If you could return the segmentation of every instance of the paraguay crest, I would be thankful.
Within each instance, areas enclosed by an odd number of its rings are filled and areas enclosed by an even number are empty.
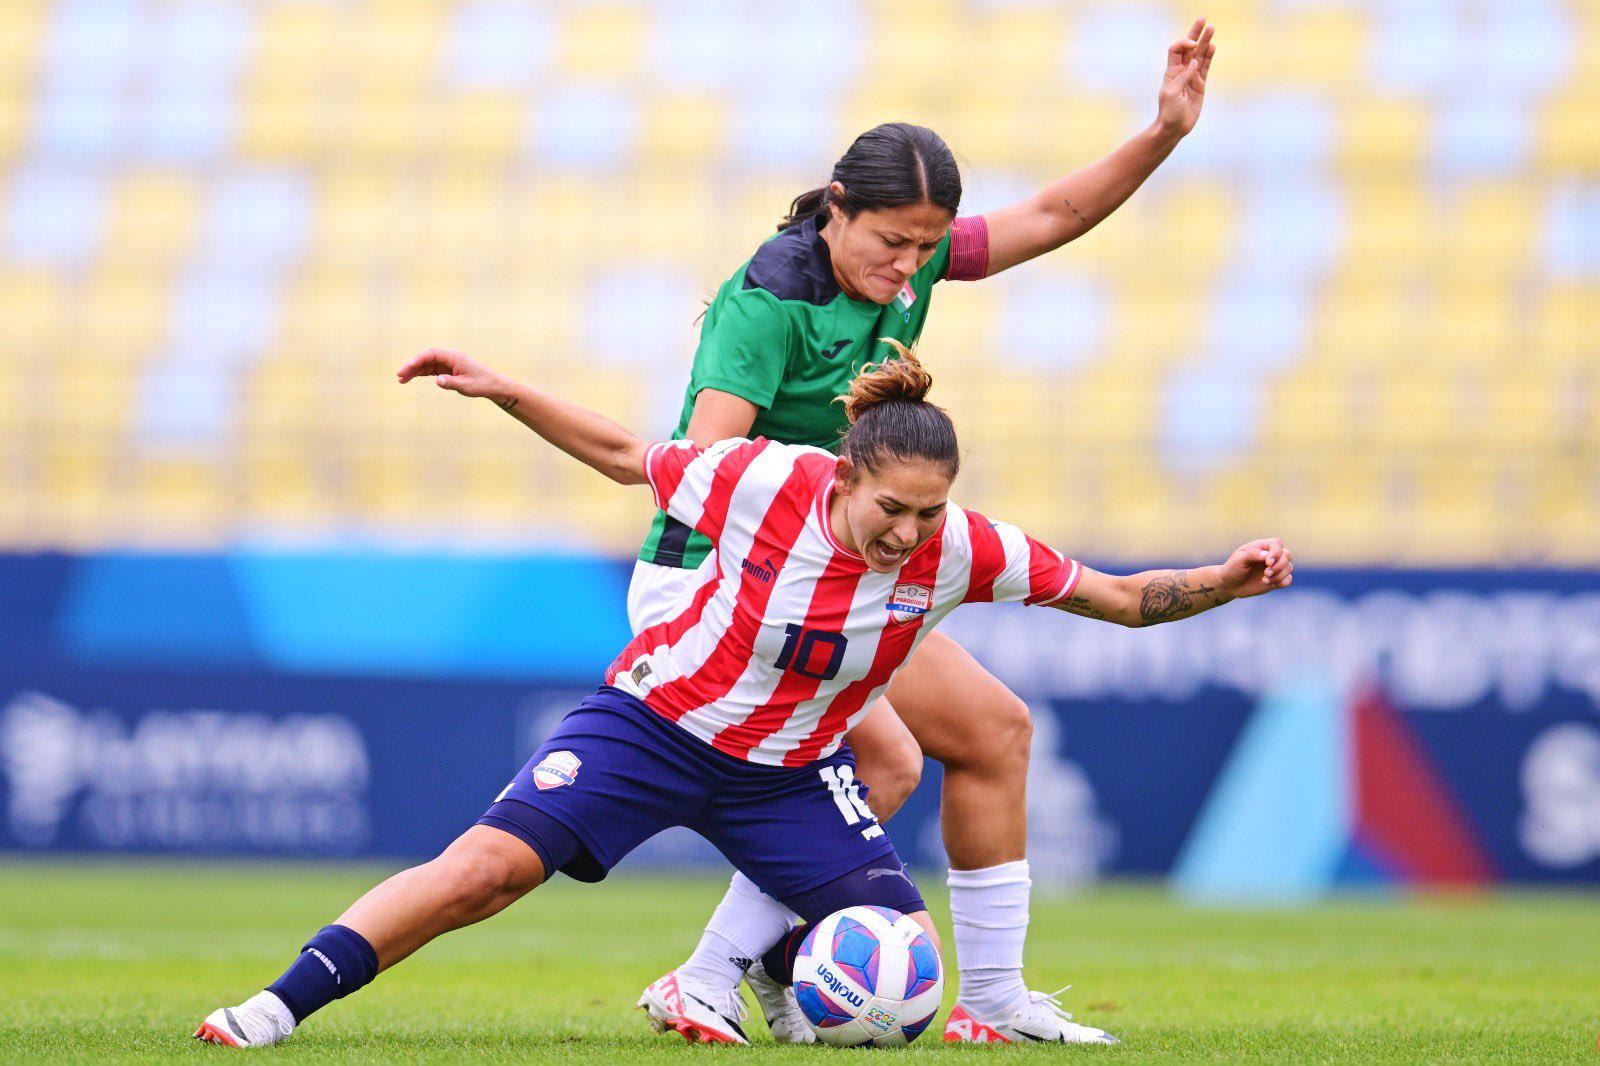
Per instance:
[[[932,597],[930,588],[920,584],[906,582],[896,585],[890,598],[886,604],[886,608],[895,622],[902,623],[916,619],[925,614],[931,606]]]
[[[536,787],[542,791],[569,785],[574,782],[582,762],[573,752],[564,750],[550,753],[533,769],[532,776]]]

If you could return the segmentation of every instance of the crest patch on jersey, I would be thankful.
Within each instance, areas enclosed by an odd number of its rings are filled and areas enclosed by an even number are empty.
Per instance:
[[[896,585],[886,607],[894,621],[900,623],[908,622],[925,614],[931,606],[932,599],[930,587],[913,583],[901,583]]]
[[[573,784],[582,761],[570,751],[563,750],[548,754],[532,771],[532,777],[537,788],[542,791]]]
[[[902,289],[895,297],[895,303],[903,310],[908,310],[915,302],[917,297],[909,281],[907,281]]]

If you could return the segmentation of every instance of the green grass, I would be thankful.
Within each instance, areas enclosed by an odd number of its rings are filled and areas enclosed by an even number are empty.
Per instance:
[[[941,1046],[937,1029],[906,1051],[868,1053],[792,1047],[696,1048],[650,1033],[631,1006],[642,986],[685,955],[720,887],[716,881],[648,878],[622,873],[598,888],[562,880],[537,892],[497,919],[437,942],[357,996],[328,1008],[285,1045],[259,1054],[275,1061],[476,1060],[513,1061],[818,1060],[836,1055],[1089,1057],[1121,1061],[1595,1062],[1600,1015],[1600,898],[1571,895],[1512,894],[1453,900],[1350,898],[1304,910],[1206,910],[1187,908],[1156,888],[1123,886],[1034,901],[1028,972],[1037,987],[1074,981],[1067,1007],[1124,1037],[1120,1048]],[[187,1038],[206,1011],[239,1001],[277,975],[306,936],[384,872],[373,868],[252,865],[11,864],[0,866],[0,1058],[60,1061],[75,1058],[203,1061],[234,1054]]]

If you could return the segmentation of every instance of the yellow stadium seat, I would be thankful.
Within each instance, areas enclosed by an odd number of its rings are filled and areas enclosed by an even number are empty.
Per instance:
[[[1439,277],[1454,283],[1477,283],[1504,288],[1513,284],[1518,275],[1527,270],[1539,236],[1540,191],[1525,181],[1481,181],[1464,186],[1449,197],[1440,213],[1440,225],[1433,247]]]
[[[406,96],[435,88],[435,75],[440,65],[443,44],[448,38],[442,3],[425,0],[363,0],[348,11],[354,29],[344,39],[350,46],[341,50],[341,65],[356,87],[379,96]]]
[[[0,263],[0,333],[13,345],[24,345],[35,351],[59,351],[69,332],[75,298],[67,282],[53,272],[8,267]]]
[[[1531,319],[1527,331],[1528,342],[1525,355],[1537,362],[1560,366],[1594,366],[1600,356],[1597,339],[1600,335],[1600,284],[1567,283],[1541,288],[1531,303]]]
[[[640,165],[647,172],[655,168],[678,170],[685,168],[702,168],[711,160],[720,158],[728,135],[729,107],[727,100],[705,93],[664,93],[650,95],[642,109],[639,139]]]
[[[1278,85],[1304,86],[1342,94],[1365,89],[1369,28],[1358,6],[1325,4],[1296,7],[1254,24],[1261,34],[1254,40],[1237,40],[1240,30],[1232,25],[1220,26],[1218,32],[1224,35],[1228,67],[1242,56],[1246,69],[1260,61],[1263,77]]]
[[[1424,158],[1430,144],[1431,116],[1425,105],[1415,101],[1389,97],[1360,95],[1338,111],[1340,133],[1336,161],[1345,173],[1380,182],[1393,183],[1420,174]],[[1359,220],[1353,212],[1350,218]]]
[[[215,548],[225,541],[232,523],[234,495],[230,471],[221,463],[210,459],[179,456],[149,456],[136,463],[130,487],[132,491],[124,502],[128,527],[138,542],[188,548]]]
[[[563,77],[604,78],[625,79],[640,69],[652,26],[652,15],[649,6],[625,3],[565,4],[561,12],[562,19],[558,35],[558,69]]]
[[[1543,110],[1538,119],[1539,140],[1538,155],[1542,168],[1559,172],[1583,174],[1592,177],[1600,172],[1600,107],[1595,103],[1592,79],[1580,82],[1563,95],[1552,100]]]
[[[448,159],[473,162],[478,167],[507,167],[513,165],[524,149],[528,131],[529,101],[520,95],[511,92],[480,90],[460,93],[442,104],[439,147]]]
[[[144,171],[131,173],[113,186],[108,223],[103,240],[107,256],[133,267],[155,270],[169,270],[190,256],[195,238],[199,212],[204,200],[204,189],[193,177],[176,171]]]

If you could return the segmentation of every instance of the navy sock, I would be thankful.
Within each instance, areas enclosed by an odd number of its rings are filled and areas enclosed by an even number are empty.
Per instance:
[[[365,938],[347,927],[335,924],[324,927],[303,947],[300,955],[284,974],[268,987],[288,1008],[298,1023],[333,1000],[349,995],[371,981],[378,973],[378,961],[375,951]]]
[[[803,924],[795,927],[762,956],[761,962],[767,974],[781,984],[792,985],[795,961],[806,936],[810,931],[811,925]]]

